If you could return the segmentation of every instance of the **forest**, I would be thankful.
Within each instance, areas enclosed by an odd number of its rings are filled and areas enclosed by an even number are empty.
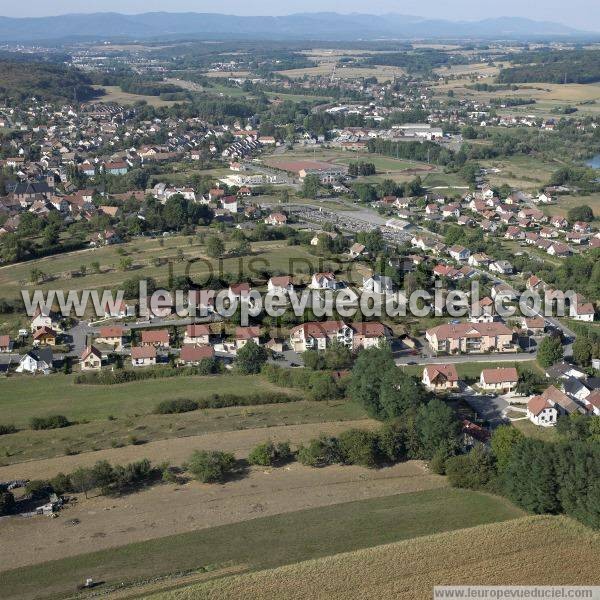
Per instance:
[[[600,81],[600,51],[595,50],[547,51],[523,53],[512,59],[515,66],[501,70],[497,82],[507,84],[537,82],[565,84],[570,83],[591,83]]]
[[[34,97],[49,101],[60,101],[71,100],[75,97],[79,101],[89,101],[100,94],[91,86],[92,82],[89,77],[77,69],[47,62],[28,62],[12,60],[0,60],[0,72],[2,76],[0,80],[0,99],[19,102]]]

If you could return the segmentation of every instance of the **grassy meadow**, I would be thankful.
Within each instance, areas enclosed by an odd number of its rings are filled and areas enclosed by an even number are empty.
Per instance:
[[[269,570],[220,579],[151,596],[152,600],[233,599],[242,597],[251,600],[273,597],[284,599],[307,600],[331,598],[348,599],[356,598],[384,600],[429,600],[434,585],[597,585],[596,566],[587,558],[600,552],[600,535],[564,517],[544,516],[531,516],[504,522],[482,525],[474,528],[442,533]],[[557,560],[561,566],[556,568]]]
[[[89,577],[104,582],[103,589],[122,588],[123,582],[144,581],[175,573],[212,570],[224,567],[238,567],[251,571],[269,568],[422,536],[523,517],[523,512],[502,498],[471,491],[444,488],[353,502],[254,519],[247,521],[143,542],[0,573],[0,588],[4,600],[54,597],[74,592],[77,584]],[[403,567],[398,564],[389,574]],[[324,583],[329,577],[322,577]]]

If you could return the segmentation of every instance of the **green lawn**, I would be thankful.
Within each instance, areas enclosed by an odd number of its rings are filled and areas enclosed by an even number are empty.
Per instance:
[[[475,362],[457,363],[455,364],[458,374],[461,379],[472,380],[478,379],[483,369],[494,368],[501,366],[514,366],[511,361],[499,363],[497,362]],[[542,374],[543,372],[534,360],[529,361],[516,362],[517,367],[521,370],[527,370]],[[410,365],[401,367],[408,373],[415,376],[421,377],[423,372],[424,365]]]
[[[154,578],[171,573],[226,566],[244,565],[248,570],[257,570],[421,536],[517,518],[525,514],[502,498],[471,491],[445,488],[335,505],[252,520],[148,541],[0,573],[0,587],[4,600],[15,599],[62,597],[73,594],[75,586],[89,577],[105,582],[104,588],[109,589],[130,582]]]
[[[214,393],[243,395],[271,391],[286,391],[269,383],[261,377],[230,374],[203,377],[197,376],[153,379],[113,385],[92,385],[74,384],[72,375],[55,374],[48,376],[14,376],[0,381],[0,413],[3,421],[9,421],[17,426],[26,426],[31,417],[53,414],[63,414],[73,421],[107,419],[109,415],[116,417],[145,414],[151,412],[159,401],[179,397],[199,399]],[[295,390],[288,393],[299,396]]]

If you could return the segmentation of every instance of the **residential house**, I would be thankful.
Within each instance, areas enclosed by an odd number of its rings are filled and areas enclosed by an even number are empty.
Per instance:
[[[565,244],[561,242],[552,242],[548,247],[546,251],[550,255],[560,257],[566,257],[572,255],[572,250]]]
[[[423,371],[422,382],[427,389],[434,391],[445,391],[458,389],[459,383],[458,373],[454,364],[434,364],[425,366]]]
[[[365,246],[362,244],[358,243],[354,243],[349,249],[349,253],[352,258],[357,258],[365,253]]]
[[[58,331],[60,330],[60,326],[58,316],[54,312],[43,309],[36,309],[33,320],[32,321],[30,327],[32,333],[41,328],[46,327]]]
[[[120,319],[125,318],[131,316],[135,316],[135,307],[131,305],[126,304],[123,300],[117,303],[108,302],[104,307],[104,318],[116,318]]]
[[[516,367],[499,367],[493,368],[483,369],[480,375],[479,386],[487,391],[501,392],[502,393],[513,392],[516,388],[518,381],[518,373]]]
[[[198,365],[201,361],[214,358],[215,354],[214,348],[211,346],[200,346],[193,344],[184,344],[181,348],[178,363],[184,365]]]
[[[426,338],[433,352],[458,353],[517,352],[517,348],[513,341],[513,333],[504,323],[498,322],[490,323],[451,323],[434,327],[426,331]]]
[[[577,294],[570,306],[570,315],[574,320],[591,322],[594,321],[595,315],[594,304],[585,301],[585,300],[581,295]]]
[[[393,281],[389,276],[376,275],[368,277],[363,277],[363,281],[362,288],[364,292],[378,294],[388,294],[393,292]]]
[[[525,236],[525,234],[520,227],[514,226],[509,226],[506,231],[504,236],[506,239],[517,240],[523,239]]]
[[[485,267],[493,260],[489,256],[484,253],[474,253],[469,256],[468,260],[468,264],[473,267]]]
[[[152,344],[147,346],[136,346],[131,348],[131,359],[133,367],[143,367],[156,365],[157,359],[157,353],[156,348]]]
[[[354,322],[349,325],[353,333],[352,340],[352,349],[356,351],[378,346],[382,340],[386,340],[390,338],[391,334],[388,328],[382,322]]]
[[[183,345],[209,345],[211,332],[209,326],[205,324],[191,324],[187,326],[183,341]]]
[[[57,333],[52,329],[48,327],[44,326],[36,330],[33,334],[33,341],[34,345],[47,346],[52,346],[56,345]]]
[[[238,350],[245,346],[250,340],[259,346],[260,342],[260,327],[241,327],[237,326],[235,334],[235,345],[237,350]]]
[[[600,390],[597,389],[593,391],[582,400],[586,411],[590,414],[596,416],[600,416]]]
[[[542,426],[554,426],[559,416],[577,413],[580,414],[585,411],[575,401],[554,386],[550,386],[539,396],[534,396],[528,403],[527,415],[530,420],[536,424]]]
[[[545,370],[546,377],[550,379],[567,379],[571,378],[582,379],[586,378],[586,373],[575,366],[565,362],[564,360],[556,363]]]
[[[573,231],[580,233],[590,233],[591,231],[591,227],[589,223],[582,221],[578,221],[573,224]]]
[[[323,350],[331,343],[335,341],[352,348],[354,333],[350,327],[342,321],[325,321],[323,322],[306,322],[291,329],[290,334],[290,345],[293,350],[297,352],[302,352],[306,350]]]
[[[546,427],[555,426],[559,415],[557,408],[551,404],[548,400],[539,395],[533,397],[528,401],[526,414],[530,421],[536,425]]]
[[[470,251],[466,248],[459,245],[455,245],[448,248],[448,253],[454,260],[459,261],[467,261],[470,255]]]
[[[313,274],[309,287],[312,289],[329,289],[333,290],[337,289],[338,285],[336,278],[334,273],[330,272],[322,272]]]
[[[99,344],[105,344],[113,347],[114,350],[122,350],[124,343],[125,332],[123,328],[118,326],[108,326],[100,328],[99,335],[95,341]]]
[[[243,283],[230,284],[228,292],[228,296],[231,301],[241,300],[243,296],[247,297],[251,290],[251,285],[245,282],[241,282]]]
[[[544,318],[540,316],[534,317],[523,317],[521,321],[521,328],[530,335],[534,336],[538,336],[542,335],[545,331],[545,322]]]
[[[165,329],[152,329],[150,330],[145,330],[141,332],[141,337],[140,346],[144,347],[165,348],[170,348],[170,338],[169,331]]]
[[[490,323],[495,321],[497,315],[494,301],[489,297],[485,297],[471,304],[469,320],[472,322],[483,323]]]
[[[13,342],[9,335],[0,335],[0,353],[8,353],[12,351],[13,347]]]
[[[273,294],[284,295],[294,291],[294,286],[292,282],[292,278],[289,276],[275,276],[270,278],[267,285],[268,291]]]
[[[287,217],[284,213],[276,212],[278,213],[273,213],[266,218],[264,222],[269,225],[279,227],[287,224]]]
[[[102,354],[96,347],[92,346],[87,346],[80,358],[80,367],[82,371],[96,370],[100,370],[102,366]]]
[[[16,373],[36,373],[40,372],[44,374],[49,374],[53,368],[53,354],[51,348],[47,347],[30,351],[21,357],[18,365],[16,369]]]
[[[510,262],[506,260],[500,260],[492,262],[489,266],[489,270],[492,272],[501,274],[505,275],[512,274],[514,270]]]

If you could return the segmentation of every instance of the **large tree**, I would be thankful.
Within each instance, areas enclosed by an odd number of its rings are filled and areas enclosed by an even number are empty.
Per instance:
[[[454,453],[458,447],[460,428],[459,423],[452,409],[438,398],[419,408],[415,422],[415,426],[418,439],[420,456],[426,459],[431,459],[438,450],[444,450],[448,456]]]
[[[236,365],[239,371],[244,374],[254,374],[259,373],[262,367],[266,362],[268,358],[268,352],[264,347],[257,345],[254,341],[250,340],[238,351],[235,359]]]
[[[396,368],[390,348],[385,346],[383,347],[375,347],[364,350],[358,356],[352,372],[352,378],[349,388],[350,396],[357,402],[362,405],[371,417],[382,419],[386,418],[386,412],[381,403],[381,388],[386,372]]]
[[[537,358],[537,362],[541,367],[546,368],[563,359],[564,353],[561,341],[558,336],[546,336],[540,343],[538,347]]]

